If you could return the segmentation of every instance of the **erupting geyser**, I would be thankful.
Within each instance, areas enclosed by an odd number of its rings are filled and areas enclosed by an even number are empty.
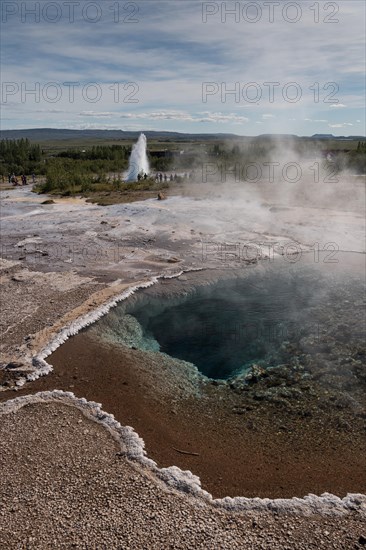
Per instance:
[[[146,137],[142,132],[137,142],[133,147],[129,161],[129,166],[128,171],[126,177],[126,181],[136,181],[139,179],[139,175],[143,177],[144,175],[149,173],[149,165],[146,151],[147,147]]]

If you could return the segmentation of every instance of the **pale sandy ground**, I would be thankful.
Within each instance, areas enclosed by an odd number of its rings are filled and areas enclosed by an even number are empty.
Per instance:
[[[130,284],[149,280],[159,274],[173,275],[183,269],[223,267],[222,244],[255,242],[262,252],[275,247],[281,254],[281,247],[294,240],[304,250],[312,249],[317,241],[322,249],[330,241],[343,250],[363,251],[364,218],[358,190],[345,209],[338,203],[330,209],[328,194],[304,208],[296,203],[296,197],[284,206],[278,199],[271,203],[266,196],[256,202],[244,195],[239,201],[233,192],[216,197],[173,197],[161,203],[153,200],[105,208],[87,204],[83,201],[58,201],[52,205],[43,205],[27,188],[2,192],[1,216],[2,260],[0,270],[2,313],[2,365],[12,361],[23,362],[22,370],[29,370],[31,359],[60,328],[119,294]],[[61,405],[35,405],[1,419],[2,464],[0,548],[275,548],[362,548],[366,529],[358,513],[340,518],[304,517],[281,517],[259,514],[233,515],[217,511],[190,498],[170,492],[152,479],[150,474],[116,456],[116,444],[104,429],[83,418],[79,412]],[[246,258],[237,256],[231,261],[244,267]],[[6,395],[16,398],[16,387]]]

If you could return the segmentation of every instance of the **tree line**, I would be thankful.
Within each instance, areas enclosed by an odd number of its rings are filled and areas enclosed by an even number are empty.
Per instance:
[[[1,175],[5,176],[8,174],[30,174],[34,172],[39,173],[42,157],[42,151],[40,145],[36,144],[32,144],[28,139],[23,138],[18,140],[4,140],[0,141],[0,165]]]

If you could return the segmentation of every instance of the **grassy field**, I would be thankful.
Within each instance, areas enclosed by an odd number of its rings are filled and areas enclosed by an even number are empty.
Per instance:
[[[182,150],[195,152],[198,150],[208,150],[212,148],[214,144],[230,143],[245,146],[254,143],[260,143],[266,138],[260,137],[237,137],[224,140],[218,136],[217,139],[185,140],[175,141],[171,139],[154,139],[148,141],[148,150],[151,152],[160,150],[175,151]],[[86,150],[96,146],[123,146],[131,148],[136,141],[132,139],[114,139],[96,138],[84,137],[86,138],[43,140],[31,140],[32,143],[39,144],[46,157],[50,157],[68,149]],[[311,149],[315,148],[320,151],[327,150],[357,150],[358,139],[349,140],[331,139],[295,138],[291,145],[300,145]]]

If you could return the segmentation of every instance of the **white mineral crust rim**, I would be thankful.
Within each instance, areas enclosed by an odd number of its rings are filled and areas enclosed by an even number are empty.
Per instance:
[[[88,418],[104,426],[119,444],[122,452],[125,457],[148,469],[162,482],[168,487],[177,491],[197,498],[202,501],[230,512],[257,511],[266,512],[289,513],[304,515],[342,516],[352,512],[358,512],[362,517],[366,517],[366,495],[362,494],[348,493],[343,499],[329,493],[324,493],[319,496],[310,494],[302,498],[295,497],[287,499],[249,498],[242,497],[214,499],[211,494],[202,489],[200,478],[188,470],[184,471],[176,466],[165,468],[159,468],[153,460],[147,457],[143,439],[129,426],[123,426],[115,419],[113,415],[103,411],[100,404],[82,398],[78,398],[72,393],[59,390],[53,390],[15,398],[0,405],[0,416],[16,412],[25,405],[45,403],[60,403],[77,408]]]

